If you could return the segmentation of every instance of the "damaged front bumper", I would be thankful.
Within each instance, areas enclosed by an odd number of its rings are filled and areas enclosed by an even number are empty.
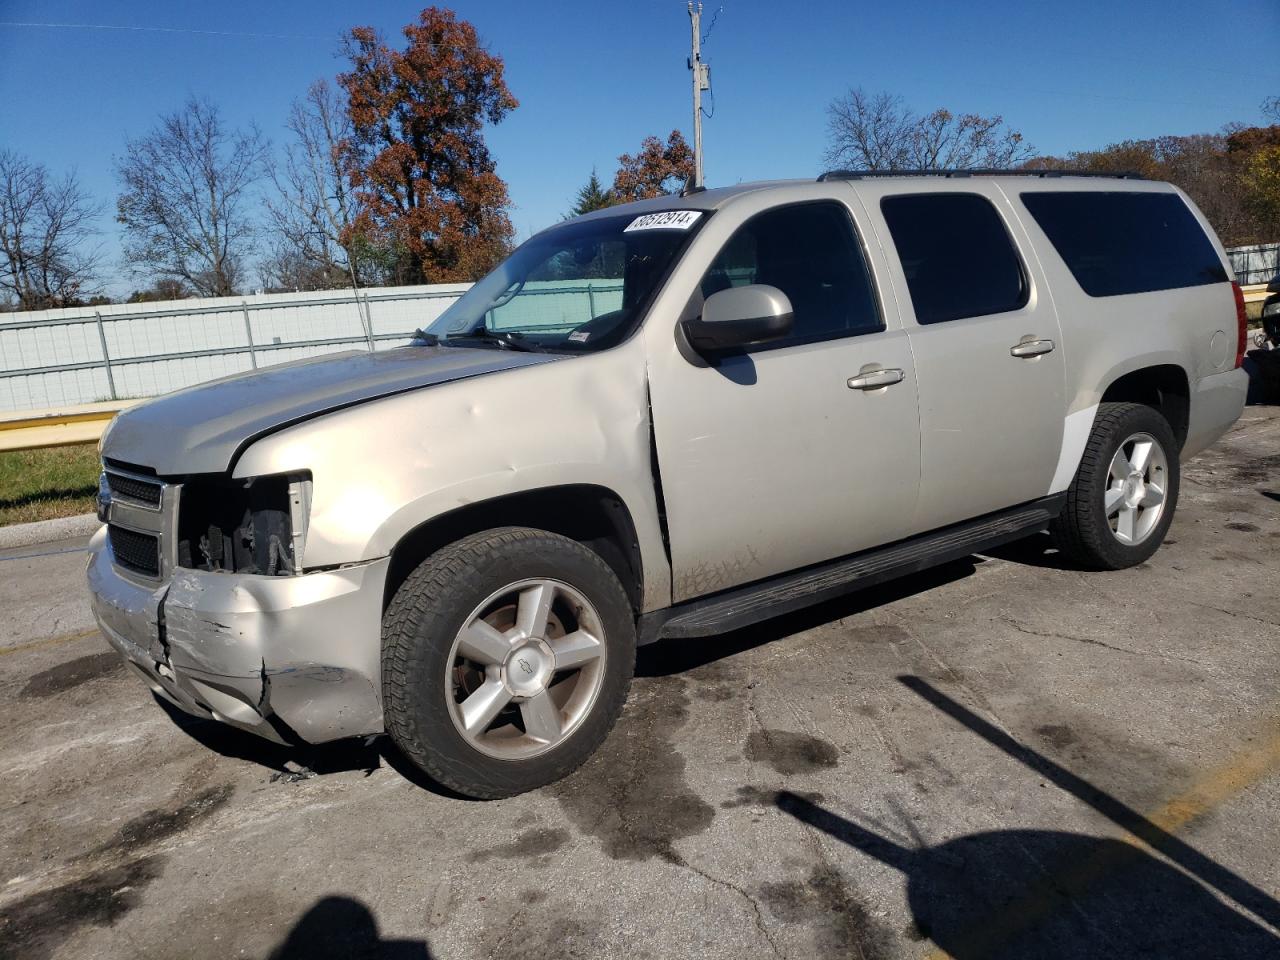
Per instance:
[[[135,580],[117,569],[103,528],[90,541],[87,573],[95,617],[108,640],[140,673],[153,691],[189,714],[228,723],[278,742],[288,742],[295,736],[310,743],[383,732],[380,680],[380,626],[383,589],[389,562],[387,558],[296,576],[258,576],[180,569],[162,586]]]

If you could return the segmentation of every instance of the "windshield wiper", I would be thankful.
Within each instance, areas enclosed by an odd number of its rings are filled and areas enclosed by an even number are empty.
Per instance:
[[[514,331],[494,331],[485,326],[478,326],[472,330],[465,333],[453,334],[446,337],[446,341],[466,340],[468,339],[495,343],[507,349],[523,352],[544,352],[543,348],[539,345],[526,339],[524,334]]]

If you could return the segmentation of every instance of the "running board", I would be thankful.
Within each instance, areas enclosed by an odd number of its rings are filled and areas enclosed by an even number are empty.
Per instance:
[[[1065,494],[1058,495],[888,545],[838,559],[644,615],[640,618],[638,644],[664,639],[708,636],[734,630],[904,575],[956,560],[1045,529],[1065,503]]]

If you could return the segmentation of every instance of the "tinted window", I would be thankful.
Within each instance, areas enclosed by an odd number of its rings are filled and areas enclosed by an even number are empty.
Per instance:
[[[1076,192],[1032,192],[1021,194],[1022,201],[1087,294],[1097,297],[1179,288],[1228,281],[1228,277],[1215,249],[1180,196],[1168,193]]]
[[[903,267],[918,323],[927,324],[1019,310],[1027,301],[1027,289],[1022,266],[1001,218],[988,200],[975,194],[940,193],[883,198],[881,207]]]
[[[792,343],[881,330],[883,326],[860,245],[846,211],[834,203],[814,203],[779,208],[756,216],[739,228],[721,251],[702,280],[701,291],[704,298],[729,287],[759,283],[776,286],[790,298],[795,317],[792,336],[783,342]]]

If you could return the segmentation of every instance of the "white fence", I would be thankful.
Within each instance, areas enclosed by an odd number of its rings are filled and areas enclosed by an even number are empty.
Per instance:
[[[1280,244],[1261,244],[1257,245],[1229,248],[1227,252],[1238,281],[1242,284],[1268,283],[1280,273]]]
[[[98,401],[152,396],[219,377],[313,355],[353,349],[388,349],[405,343],[415,329],[428,326],[469,287],[468,283],[362,290],[358,305],[351,290],[159,302],[6,314],[0,314],[0,410],[56,408]],[[532,322],[550,327],[573,326],[621,305],[621,281],[607,279],[584,284],[528,283],[519,312],[499,308],[498,325]]]

